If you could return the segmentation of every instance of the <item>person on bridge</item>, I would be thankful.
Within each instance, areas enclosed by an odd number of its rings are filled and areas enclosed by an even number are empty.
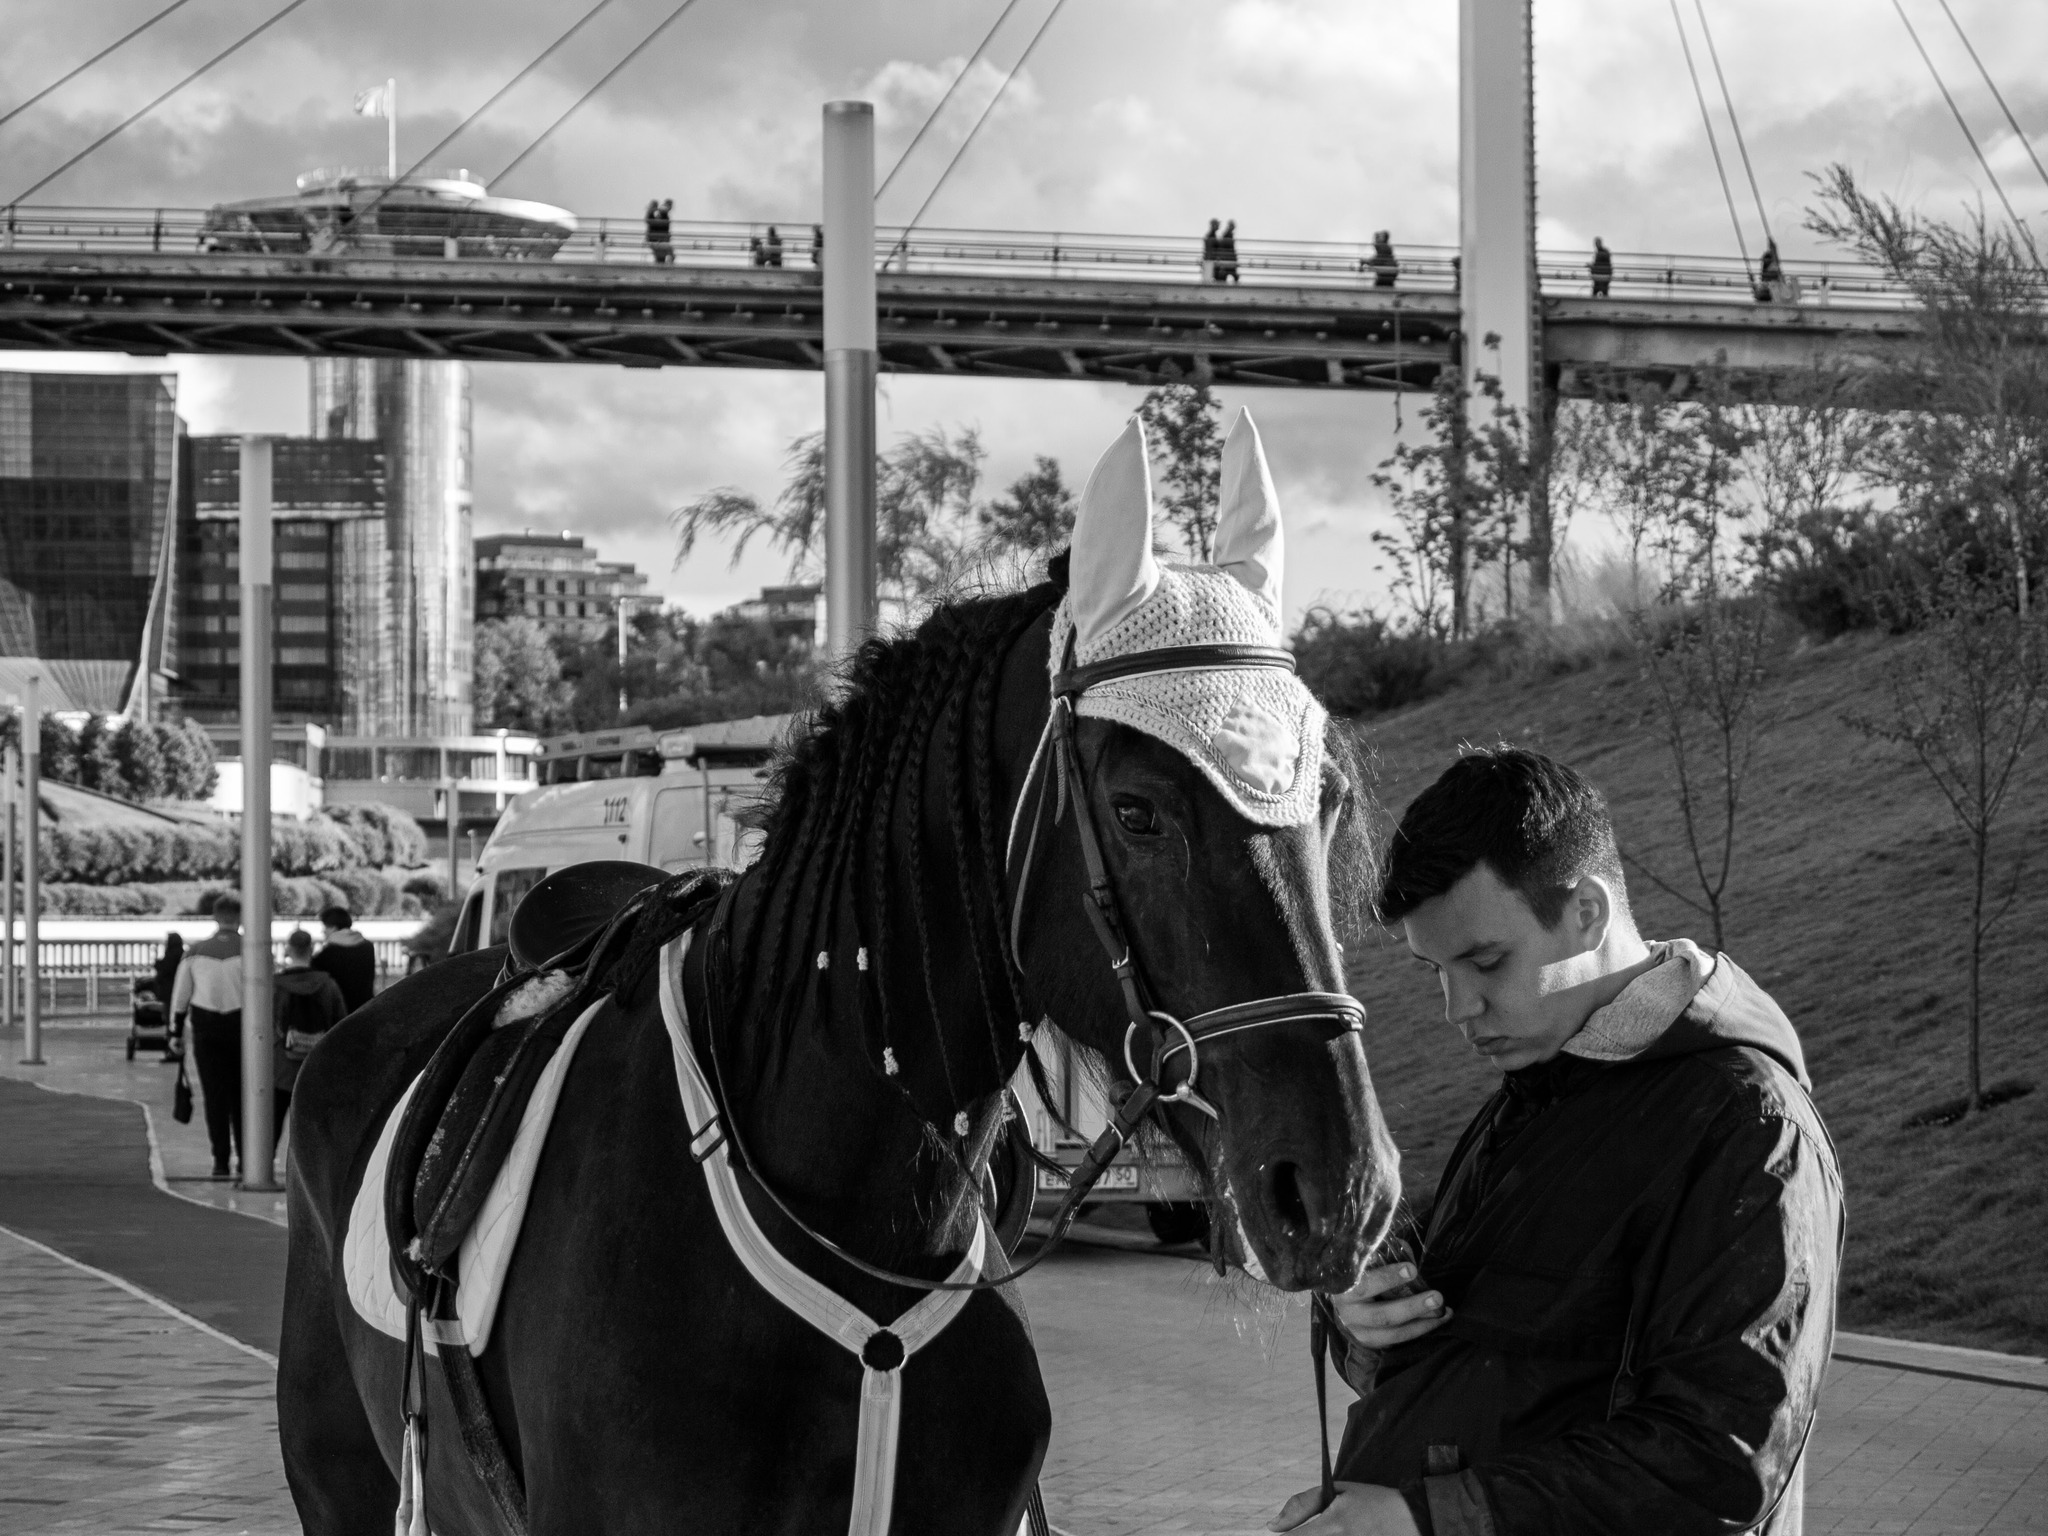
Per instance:
[[[1390,231],[1383,230],[1374,233],[1372,254],[1360,262],[1361,270],[1373,271],[1375,288],[1395,288],[1400,266],[1391,241]]]
[[[669,199],[650,204],[647,222],[649,244],[656,264],[672,264],[674,257],[671,236],[671,212],[674,200]]]
[[[240,899],[231,893],[217,895],[211,910],[217,931],[188,948],[178,970],[171,1000],[171,1013],[178,1031],[187,1034],[203,1097],[206,1125],[213,1155],[213,1178],[228,1178],[230,1145],[239,1165],[242,1152],[242,1024],[243,970]]]
[[[1466,753],[1403,813],[1379,896],[1379,912],[1438,978],[1450,1023],[1505,1076],[1450,1155],[1424,1225],[1342,1296],[1320,1299],[1340,1369],[1357,1392],[1336,1464],[1339,1497],[1319,1516],[1320,1488],[1295,1496],[1271,1527],[1316,1536],[1514,1536],[1532,1532],[1799,1533],[1803,1517],[1803,1460],[1831,1350],[1844,1221],[1840,1175],[1831,1141],[1812,1102],[1800,1042],[1785,1014],[1727,955],[1638,936],[1604,798],[1572,768],[1536,753],[1505,746]]]
[[[1613,273],[1612,257],[1602,238],[1595,236],[1593,254],[1588,266],[1591,277],[1591,294],[1595,297],[1608,296]]]
[[[783,242],[776,227],[771,225],[768,229],[763,245],[764,265],[773,268],[781,268],[783,264]]]
[[[1239,278],[1235,233],[1236,225],[1234,219],[1228,222],[1217,242],[1217,281],[1237,282]]]
[[[810,254],[813,269],[822,268],[822,255],[824,243],[824,232],[821,224],[814,224],[812,228]]]
[[[1756,296],[1758,302],[1770,302],[1779,298],[1784,276],[1780,255],[1774,238],[1767,238],[1767,245],[1760,262],[1759,279]]]
[[[1202,281],[1206,283],[1218,281],[1218,268],[1220,257],[1220,220],[1212,218],[1202,239],[1201,269]]]

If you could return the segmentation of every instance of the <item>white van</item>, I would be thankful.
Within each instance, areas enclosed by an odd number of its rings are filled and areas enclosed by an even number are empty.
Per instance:
[[[543,739],[535,751],[542,786],[520,796],[505,810],[478,860],[477,878],[465,899],[450,947],[454,954],[503,943],[518,900],[547,874],[572,863],[609,859],[633,860],[672,872],[711,864],[740,870],[759,856],[761,836],[754,815],[766,791],[770,762],[793,718],[780,714],[667,731],[636,727]],[[1036,1044],[1058,1112],[1057,1119],[1036,1092],[1028,1071],[1020,1070],[1013,1083],[1033,1145],[1044,1156],[1072,1169],[1109,1120],[1103,1087],[1061,1035],[1041,1029]],[[1105,1172],[1089,1202],[1144,1204],[1155,1234],[1164,1242],[1198,1241],[1206,1234],[1206,1212],[1194,1177],[1178,1156],[1125,1149]],[[1066,1185],[1063,1177],[1041,1168],[1036,1174],[1039,1202],[1056,1202]]]

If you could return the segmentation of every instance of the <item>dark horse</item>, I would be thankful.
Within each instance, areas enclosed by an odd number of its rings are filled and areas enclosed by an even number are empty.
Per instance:
[[[1005,837],[1048,716],[1048,633],[1066,579],[1063,560],[1045,585],[942,607],[911,637],[869,642],[780,768],[762,859],[737,880],[721,910],[726,965],[700,923],[680,979],[698,1056],[714,1061],[747,1152],[740,1183],[763,1231],[795,1264],[880,1321],[898,1316],[921,1294],[861,1273],[824,1251],[760,1193],[765,1181],[802,1221],[865,1261],[936,1280],[951,1271],[979,1202],[972,1177],[999,1133],[1006,1087],[1027,1048],[1020,1022],[1050,1019],[1122,1074],[1125,1007],[1078,898],[1087,884],[1072,811],[1048,824],[1012,954]],[[726,1244],[691,1149],[670,1046],[651,981],[602,1005],[568,1072],[489,1343],[477,1365],[535,1532],[845,1530],[862,1374],[853,1356],[766,1296]],[[460,1013],[492,987],[505,954],[459,955],[398,983],[331,1033],[304,1068],[295,1093],[288,1286],[277,1390],[284,1464],[310,1536],[388,1532],[397,1498],[403,1346],[355,1315],[340,1272],[340,1240],[378,1128]],[[1245,820],[1179,751],[1126,726],[1084,718],[1075,737],[1104,854],[1159,1007],[1188,1016],[1242,999],[1343,987],[1332,901],[1364,880],[1359,794],[1325,757],[1321,818],[1278,829]],[[1384,1231],[1399,1185],[1357,1035],[1277,1026],[1205,1044],[1201,1086],[1220,1118],[1164,1105],[1161,1118],[1228,1201],[1263,1274],[1284,1289],[1347,1287]],[[1014,1533],[1049,1437],[1050,1413],[1021,1304],[1007,1287],[973,1294],[954,1322],[904,1367],[893,1530]],[[455,1433],[427,1436],[427,1512],[441,1536],[503,1529]],[[430,1423],[456,1422],[439,1367],[428,1369]]]

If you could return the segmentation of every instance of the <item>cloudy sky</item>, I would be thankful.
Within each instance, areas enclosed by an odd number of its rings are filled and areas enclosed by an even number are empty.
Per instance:
[[[925,217],[935,225],[1187,235],[1219,215],[1254,236],[1356,240],[1385,225],[1404,241],[1456,239],[1456,5],[1449,0],[1081,0],[1066,5]],[[699,0],[679,22],[496,191],[627,218],[651,196],[673,197],[677,217],[812,223],[818,206],[819,104],[849,95],[877,102],[880,164],[890,166],[1002,8],[1001,0]],[[350,114],[355,92],[393,75],[400,81],[402,159],[419,156],[586,8],[585,0],[313,0],[39,195],[40,203],[191,206],[280,192],[313,165],[380,163],[384,124]],[[783,574],[773,554],[752,552],[735,571],[717,548],[672,571],[668,511],[716,484],[774,493],[783,445],[821,420],[819,375],[503,366],[476,369],[476,531],[569,527],[647,570],[674,601],[705,612]],[[1809,172],[1841,159],[1879,189],[1948,215],[1990,191],[1889,0],[1704,0],[1771,222],[1787,254],[1819,253],[1798,226]],[[1536,0],[1540,241],[1548,246],[1733,254],[1734,243],[1668,5],[1648,0]],[[1390,400],[1346,393],[1224,391],[1260,414],[1288,513],[1290,605],[1369,600],[1378,588],[1368,534],[1379,515],[1369,478],[1396,431]],[[1114,385],[885,379],[883,436],[936,424],[980,426],[993,490],[1050,453],[1078,483],[1138,396]],[[276,0],[194,0],[152,32],[0,131],[0,200],[12,196],[276,7]],[[439,158],[491,176],[668,10],[673,0],[613,0],[577,38]],[[0,112],[160,7],[161,0],[0,0]],[[177,359],[182,411],[196,432],[305,431],[304,366],[290,360]],[[1949,0],[2038,152],[2048,154],[2048,35],[2039,0]],[[1902,0],[2007,190],[2039,229],[2048,195],[1935,0]],[[877,209],[883,223],[910,215],[1055,0],[1019,0],[993,49]],[[0,367],[165,366],[39,354],[0,354]],[[1701,69],[1707,69],[1694,0],[1681,3]],[[1753,251],[1757,213],[1741,201]]]

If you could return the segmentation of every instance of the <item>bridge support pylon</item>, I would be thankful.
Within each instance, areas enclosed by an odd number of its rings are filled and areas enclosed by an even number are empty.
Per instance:
[[[823,108],[822,338],[825,381],[826,617],[828,654],[835,662],[847,656],[874,627],[876,612],[876,386],[878,355],[874,239],[874,120],[871,102],[834,100]]]
[[[1464,382],[1473,391],[1482,372],[1499,378],[1504,400],[1531,423],[1540,397],[1539,293],[1536,274],[1533,103],[1532,0],[1460,0],[1460,297]]]

